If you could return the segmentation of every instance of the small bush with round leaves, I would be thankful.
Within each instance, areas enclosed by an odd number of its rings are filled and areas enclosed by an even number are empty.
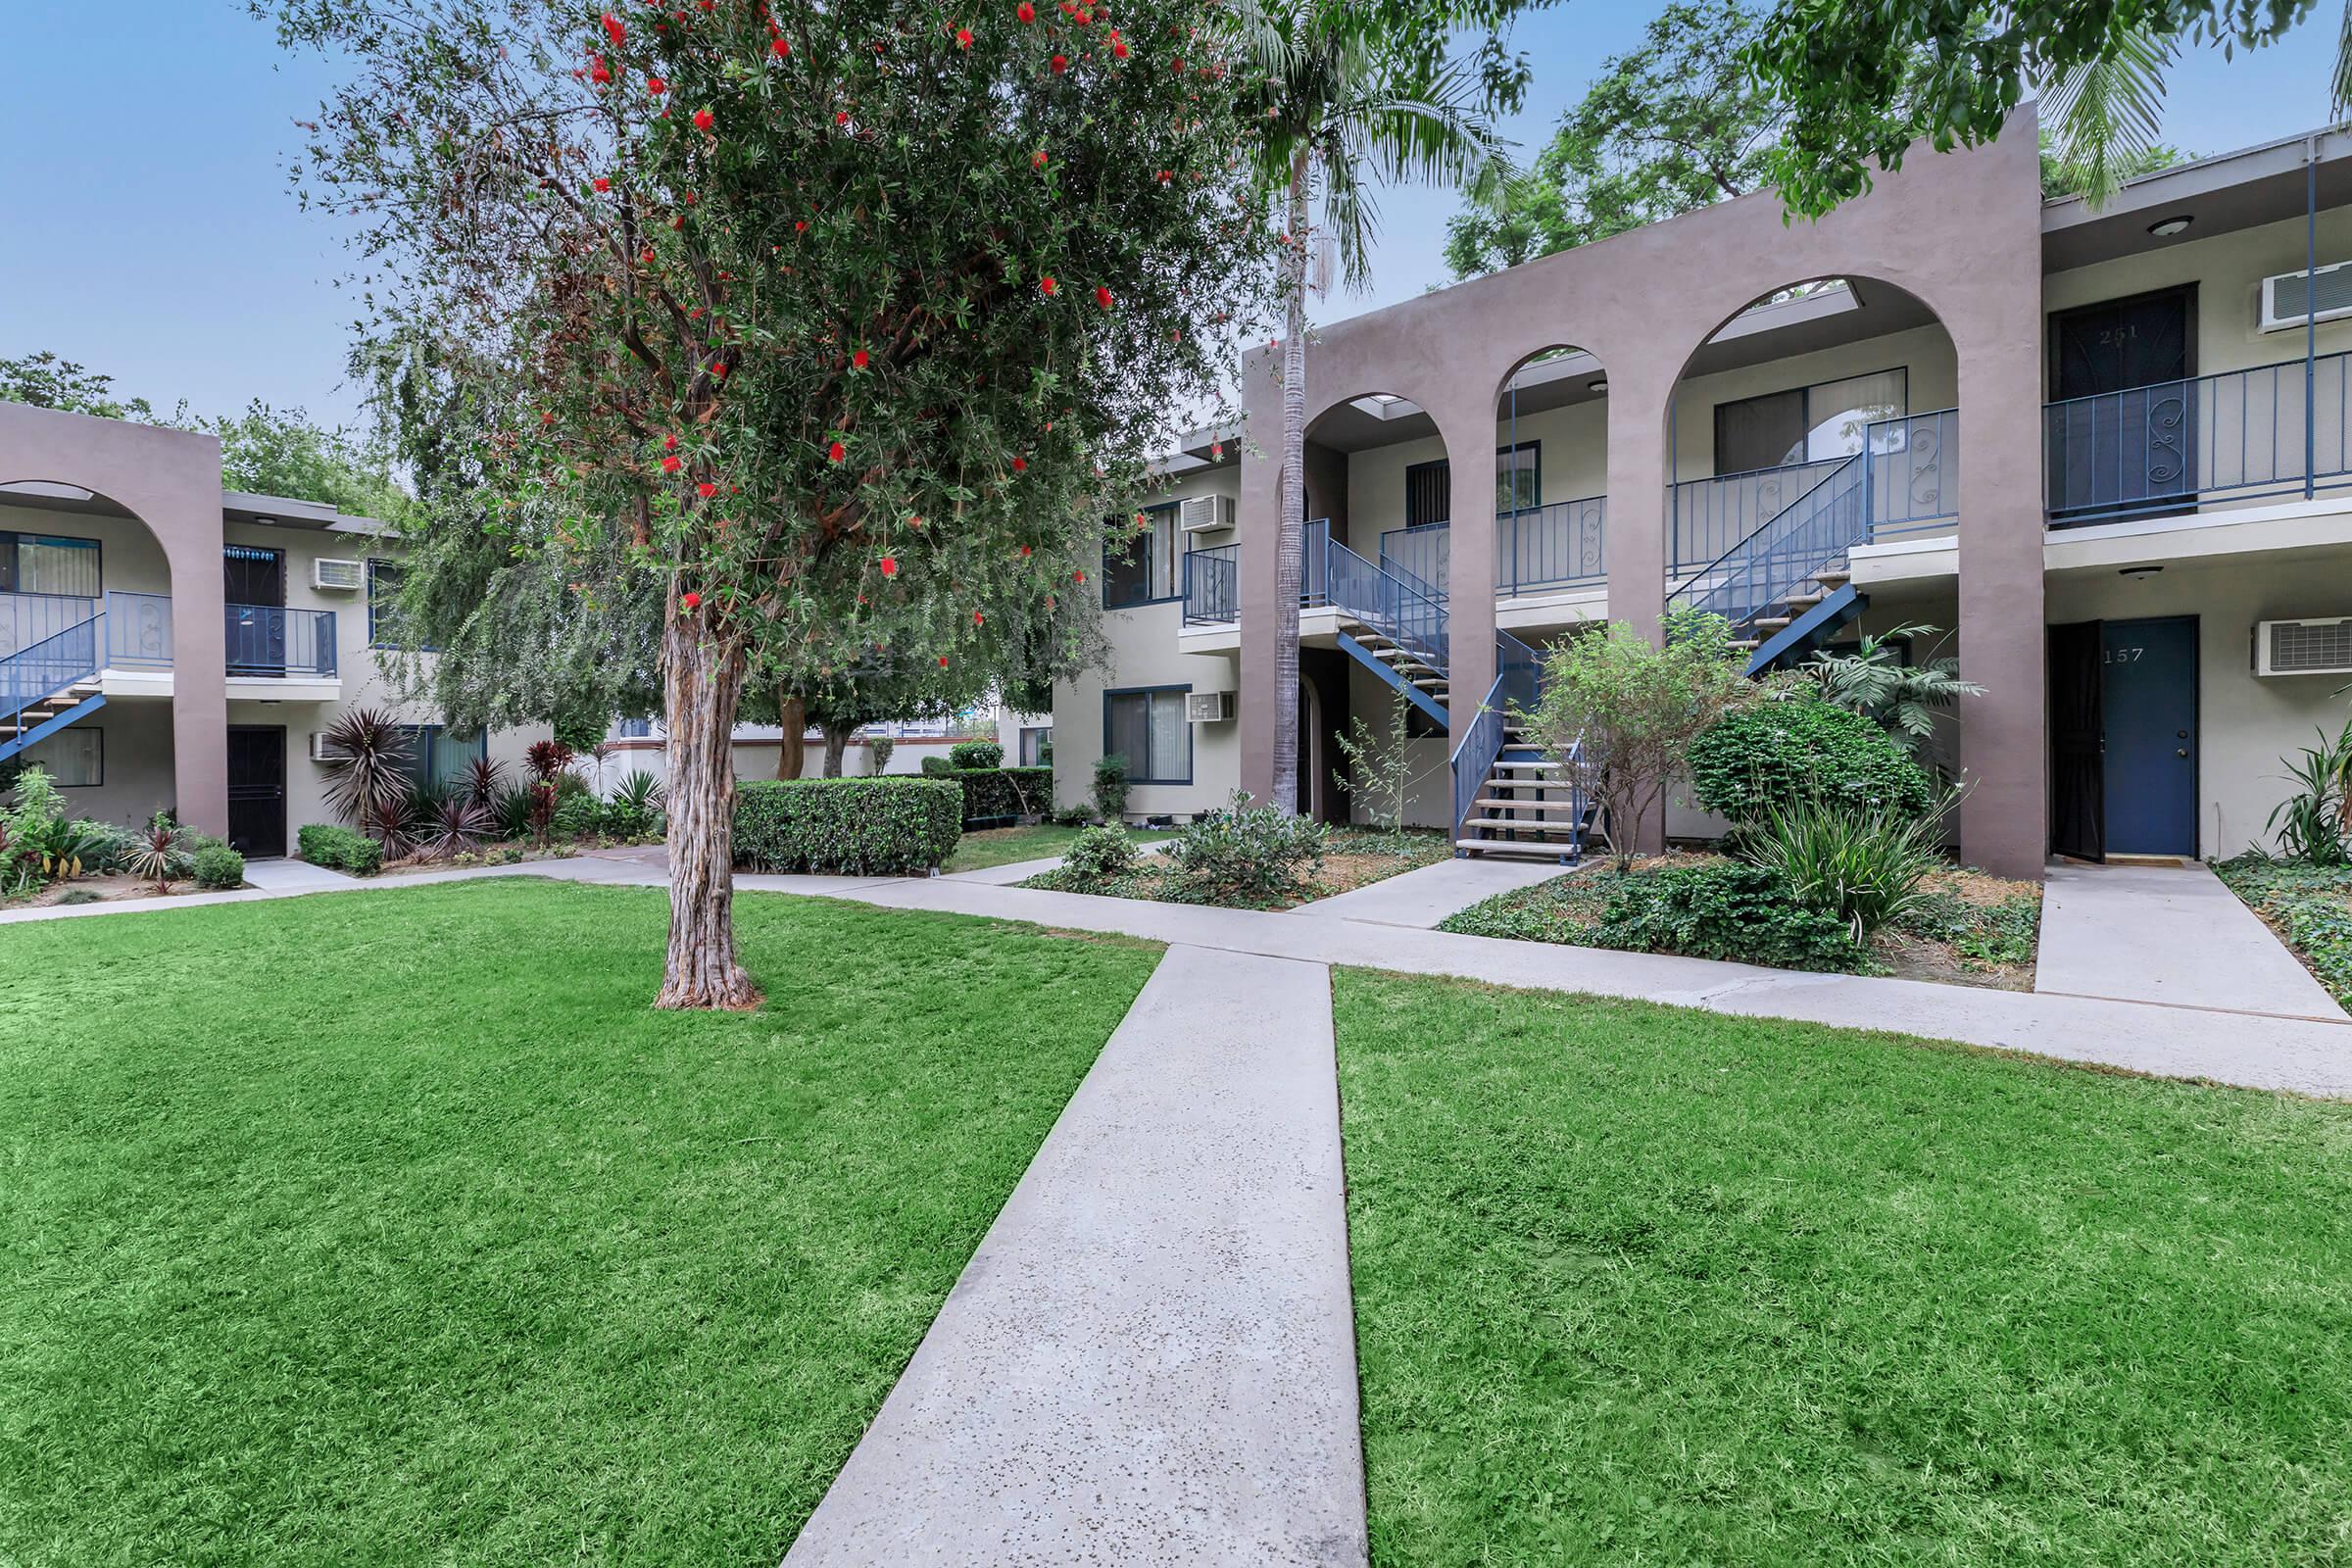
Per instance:
[[[954,743],[949,750],[949,761],[952,766],[959,769],[982,768],[997,768],[1003,766],[1004,751],[1002,745],[993,741],[969,740]]]
[[[235,889],[244,882],[245,860],[241,854],[224,843],[211,842],[196,850],[191,858],[193,879],[203,888],[215,890]]]
[[[1817,802],[1897,817],[1925,816],[1936,807],[1935,782],[1869,718],[1816,698],[1760,703],[1732,712],[1697,737],[1689,748],[1688,770],[1693,798],[1699,806],[1741,825],[1760,822],[1771,810]]]
[[[1136,869],[1141,859],[1141,852],[1122,826],[1114,825],[1089,827],[1081,831],[1064,857],[1062,868],[1071,882],[1098,885],[1130,876]]]

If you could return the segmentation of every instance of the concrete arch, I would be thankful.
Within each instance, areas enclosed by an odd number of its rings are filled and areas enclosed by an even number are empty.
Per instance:
[[[212,834],[227,832],[225,666],[220,446],[212,436],[16,405],[0,406],[0,484],[44,483],[71,485],[107,498],[136,518],[159,543],[169,566],[173,604],[173,753],[175,801],[181,820]]]

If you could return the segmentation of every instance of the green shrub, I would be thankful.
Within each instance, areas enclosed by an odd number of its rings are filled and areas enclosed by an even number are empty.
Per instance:
[[[1249,793],[1236,791],[1230,807],[1203,814],[1180,832],[1167,850],[1170,893],[1181,902],[1263,904],[1307,893],[1322,864],[1328,834],[1323,823],[1267,807],[1252,807]]]
[[[952,768],[939,775],[956,781],[964,795],[962,828],[1001,824],[1023,815],[1043,813],[1050,808],[1053,783],[1051,769],[1035,768]]]
[[[1129,784],[1124,759],[1114,754],[1099,758],[1094,764],[1092,793],[1097,811],[1105,822],[1116,822],[1123,817],[1129,793]]]
[[[1942,863],[1938,849],[1941,812],[1897,816],[1882,808],[1864,810],[1819,799],[1769,804],[1742,843],[1743,857],[1777,875],[1799,904],[1845,920],[1857,943],[1866,943],[1880,928],[1906,913],[1921,898],[1923,880]]]
[[[1061,868],[1073,883],[1092,885],[1112,881],[1133,874],[1141,858],[1141,852],[1121,825],[1087,827],[1077,837],[1064,857]]]
[[[376,841],[346,828],[327,824],[308,824],[298,830],[298,847],[301,858],[310,863],[362,876],[373,874],[382,868],[383,849]]]
[[[102,897],[98,892],[85,888],[75,888],[65,893],[56,900],[58,906],[77,906],[103,902]]]
[[[569,840],[595,837],[602,831],[604,814],[602,803],[588,790],[566,791],[560,788],[550,831],[556,838]]]
[[[1083,827],[1096,824],[1100,819],[1092,805],[1074,805],[1056,809],[1052,814],[1052,821],[1057,825],[1072,827]]]
[[[949,759],[934,753],[924,755],[919,760],[919,767],[921,775],[929,777],[946,777],[952,775],[955,769],[953,762]]]
[[[1904,816],[1926,815],[1936,805],[1934,781],[1868,718],[1815,698],[1764,703],[1733,712],[1699,735],[1688,750],[1688,773],[1695,803],[1740,826],[1760,821],[1771,808],[1814,800]]]
[[[603,829],[613,836],[628,839],[660,837],[665,824],[662,804],[664,793],[663,785],[649,771],[637,768],[621,779],[603,808]]]
[[[739,786],[733,823],[736,864],[760,870],[859,874],[898,874],[935,869],[952,855],[960,836],[962,792],[955,781],[900,777],[750,782]]]
[[[1866,956],[1848,925],[1836,915],[1800,905],[1778,874],[1746,862],[1711,861],[1618,876],[1592,935],[1592,945],[1622,950],[1675,953],[1694,956],[1815,970],[1848,970],[1858,967]]]
[[[208,889],[235,889],[244,882],[245,860],[242,855],[224,843],[211,842],[196,850],[191,858],[193,877],[199,886]]]
[[[886,774],[895,752],[895,738],[880,734],[869,739],[869,774],[877,776]]]
[[[958,769],[990,769],[1003,767],[1004,750],[1001,744],[993,741],[969,740],[954,743],[949,749],[949,761],[952,766]]]

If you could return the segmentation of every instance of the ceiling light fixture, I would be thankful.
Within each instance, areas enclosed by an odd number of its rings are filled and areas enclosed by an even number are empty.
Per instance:
[[[1593,393],[1605,395],[1608,389],[1608,384],[1605,376],[1593,378],[1587,383],[1587,390]]]
[[[2163,238],[2175,236],[2186,230],[2193,220],[2189,215],[2178,215],[2164,219],[2148,225],[2147,232],[2153,236]]]
[[[2119,575],[2129,578],[2132,578],[2157,574],[2162,572],[2164,568],[2161,564],[2144,564],[2119,568]]]

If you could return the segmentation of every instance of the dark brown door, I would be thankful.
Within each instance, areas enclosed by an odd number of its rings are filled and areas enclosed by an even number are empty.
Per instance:
[[[2105,800],[2102,622],[2092,621],[2049,626],[2047,633],[2048,684],[2048,717],[2051,757],[2050,848],[2055,853],[2092,861],[2104,860]]]
[[[286,854],[285,729],[281,726],[229,725],[226,740],[229,843],[249,858],[282,858]]]

